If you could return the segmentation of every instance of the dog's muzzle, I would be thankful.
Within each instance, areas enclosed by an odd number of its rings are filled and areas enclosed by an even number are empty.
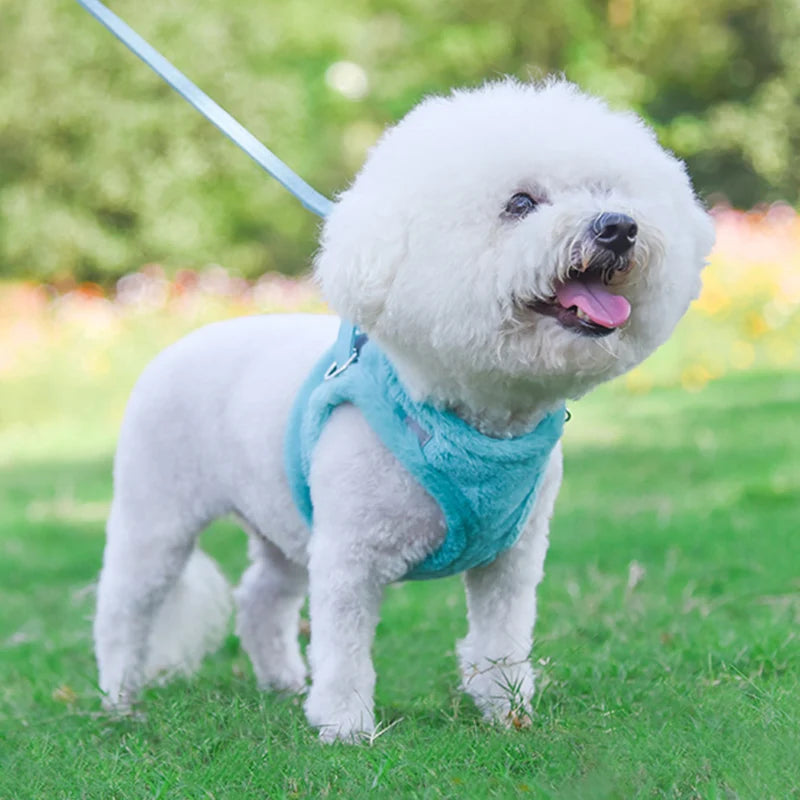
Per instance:
[[[585,233],[575,245],[570,257],[570,266],[566,277],[556,283],[554,297],[544,300],[535,300],[524,305],[540,314],[554,318],[565,328],[590,336],[606,336],[623,326],[629,319],[631,308],[627,299],[607,288],[616,278],[628,272],[633,264],[632,255],[638,232],[637,222],[628,215],[615,212],[602,212],[590,222]]]

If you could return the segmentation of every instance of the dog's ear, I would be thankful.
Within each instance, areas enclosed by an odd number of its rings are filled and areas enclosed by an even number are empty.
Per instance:
[[[339,196],[325,222],[321,238],[321,247],[315,259],[315,276],[324,297],[334,311],[369,332],[374,328],[382,312],[397,272],[406,254],[406,236],[404,224],[380,196],[376,197],[357,181],[355,185]]]

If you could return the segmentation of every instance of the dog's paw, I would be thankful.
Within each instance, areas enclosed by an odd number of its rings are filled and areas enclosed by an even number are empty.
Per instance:
[[[336,742],[341,742],[347,744],[358,744],[370,741],[374,729],[374,725],[364,726],[361,720],[346,719],[339,722],[334,722],[325,724],[320,727],[319,736],[319,740],[325,744],[332,744]]]
[[[512,663],[503,659],[496,660],[482,659],[477,663],[461,659],[462,689],[471,696],[486,721],[511,729],[522,729],[530,727],[532,714],[531,701],[534,691],[534,677],[530,663],[526,661]]]
[[[486,722],[508,729],[523,730],[531,727],[532,719],[532,710],[530,700],[502,694],[487,697],[470,692],[483,717]]]
[[[123,716],[131,713],[138,698],[138,694],[135,692],[119,688],[103,692],[101,700],[101,705],[104,711],[117,714]]]
[[[258,686],[260,690],[288,694],[304,694],[307,690],[307,671],[303,664],[293,669],[274,670],[266,671],[255,669]]]
[[[324,743],[340,742],[354,744],[368,740],[374,732],[375,726],[373,713],[357,695],[347,698],[327,696],[312,688],[304,706],[307,719],[312,726],[319,729],[319,740]]]

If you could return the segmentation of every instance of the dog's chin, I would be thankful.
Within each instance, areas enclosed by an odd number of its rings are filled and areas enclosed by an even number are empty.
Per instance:
[[[560,291],[547,298],[516,299],[514,314],[515,322],[503,353],[508,360],[505,365],[509,372],[519,377],[527,375],[562,388],[566,396],[574,397],[582,395],[594,385],[618,375],[637,350],[630,326],[630,305],[624,297],[617,309],[611,308],[604,315],[601,309],[591,308],[586,300],[580,299],[581,306],[571,301],[575,298],[570,292]]]

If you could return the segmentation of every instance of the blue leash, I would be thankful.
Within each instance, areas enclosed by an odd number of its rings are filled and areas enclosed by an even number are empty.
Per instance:
[[[81,6],[112,32],[115,36],[223,133],[299,200],[309,210],[321,217],[325,217],[330,211],[333,203],[308,184],[229,114],[209,97],[123,21],[97,0],[77,0]]]

